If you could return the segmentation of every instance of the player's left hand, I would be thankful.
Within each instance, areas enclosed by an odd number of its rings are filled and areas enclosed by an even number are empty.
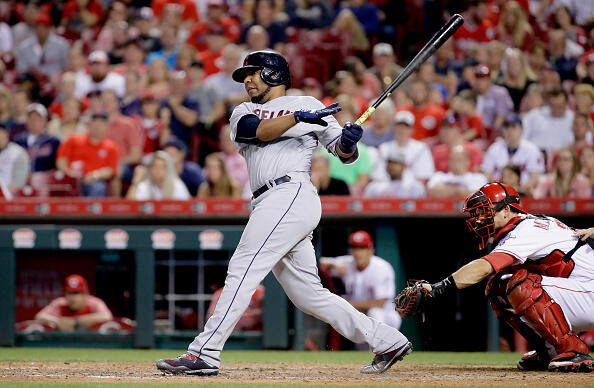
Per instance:
[[[580,239],[584,241],[593,236],[594,236],[594,228],[590,228],[586,229],[579,229],[575,230],[574,236],[580,237],[582,238]]]
[[[362,138],[363,130],[361,126],[354,123],[347,122],[343,128],[341,137],[339,141],[339,147],[342,152],[349,154],[355,152],[357,142]]]
[[[329,124],[321,118],[328,116],[333,115],[341,111],[342,109],[336,102],[322,109],[310,112],[308,111],[295,111],[294,114],[295,120],[297,123],[302,122],[319,125],[325,127]]]

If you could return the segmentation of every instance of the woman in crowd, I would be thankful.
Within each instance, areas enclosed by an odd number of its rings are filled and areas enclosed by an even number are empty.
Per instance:
[[[527,49],[531,46],[533,39],[533,31],[528,21],[527,14],[517,1],[508,1],[504,3],[499,23],[497,27],[497,39],[509,46],[523,50]]]
[[[559,5],[552,16],[553,22],[553,27],[557,29],[562,29],[565,33],[566,38],[576,43],[585,48],[587,43],[587,36],[585,31],[582,27],[575,25],[573,18],[570,11],[566,5]]]
[[[201,184],[198,190],[198,198],[241,198],[241,188],[239,184],[230,177],[227,171],[223,157],[218,153],[211,153],[206,157],[204,170],[207,180]]]
[[[592,195],[594,195],[594,149],[591,145],[583,148],[580,157],[581,173],[589,180],[591,189],[592,191]]]
[[[48,133],[56,137],[62,141],[66,139],[71,135],[75,133],[85,133],[87,128],[84,123],[80,118],[81,110],[81,104],[76,98],[68,98],[61,103],[62,119],[58,116],[54,117],[48,124]]]
[[[3,85],[0,85],[0,123],[3,123],[10,127],[10,123],[12,120],[12,102],[11,93],[9,89]]]
[[[507,89],[514,104],[514,111],[519,111],[521,102],[529,86],[534,82],[535,78],[534,74],[530,70],[523,54],[518,48],[508,48],[505,52],[504,61],[506,70],[503,75],[501,84]]]
[[[587,198],[591,197],[591,186],[587,177],[580,173],[580,167],[578,158],[574,148],[567,147],[560,150],[557,154],[555,159],[553,172],[543,177],[537,185],[533,193],[535,198],[558,198],[562,197],[583,198]]]
[[[150,63],[148,69],[148,80],[147,91],[154,93],[157,98],[162,99],[169,97],[171,92],[170,83],[170,76],[168,64],[164,58],[155,58]]]
[[[181,180],[176,172],[172,161],[169,155],[163,151],[157,151],[150,156],[148,168],[142,165],[137,166],[134,172],[133,180],[126,197],[129,199],[142,200],[188,200],[190,195],[185,185]]]

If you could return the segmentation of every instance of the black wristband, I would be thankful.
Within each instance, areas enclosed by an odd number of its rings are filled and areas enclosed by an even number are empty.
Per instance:
[[[432,286],[431,294],[435,297],[440,297],[444,295],[451,290],[458,289],[452,275],[451,275],[446,278],[438,282],[430,285]]]

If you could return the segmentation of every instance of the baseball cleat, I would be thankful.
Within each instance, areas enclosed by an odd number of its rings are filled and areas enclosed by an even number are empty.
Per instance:
[[[589,372],[594,371],[594,359],[588,354],[573,352],[566,352],[554,357],[549,364],[548,369],[549,371],[572,372]]]
[[[402,360],[405,356],[409,354],[413,351],[413,347],[411,343],[407,342],[406,344],[395,350],[387,353],[375,355],[374,359],[370,364],[365,366],[360,369],[360,372],[366,374],[379,374],[383,373],[389,369],[395,362]]]
[[[167,373],[206,376],[218,375],[219,369],[210,365],[198,357],[188,352],[173,359],[161,359],[157,361],[156,365],[158,369]]]
[[[524,371],[544,371],[548,370],[548,367],[551,360],[551,357],[547,354],[540,353],[534,350],[524,354],[522,358],[518,361],[517,366],[518,369]]]

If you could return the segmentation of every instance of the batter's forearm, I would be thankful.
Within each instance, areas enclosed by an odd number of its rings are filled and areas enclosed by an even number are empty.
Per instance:
[[[271,119],[265,119],[261,120],[256,130],[256,137],[261,141],[271,141],[276,139],[283,135],[284,133],[296,124],[294,114],[273,118]]]
[[[477,283],[483,280],[493,272],[493,268],[490,263],[486,260],[482,259],[477,259],[465,265],[452,274],[452,276],[458,289],[462,289],[468,287]]]

